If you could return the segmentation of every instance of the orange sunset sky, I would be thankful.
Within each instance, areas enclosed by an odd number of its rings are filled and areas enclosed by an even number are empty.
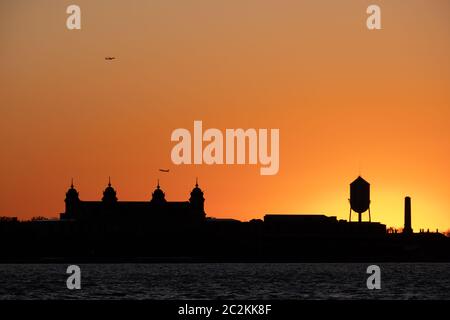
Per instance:
[[[349,183],[360,174],[371,183],[372,219],[398,228],[403,225],[403,200],[406,195],[412,196],[412,228],[450,229],[450,0],[395,0],[221,1],[199,0],[85,1],[1,0],[0,8],[0,215],[26,219],[37,216],[57,217],[64,209],[64,197],[72,177],[82,200],[99,200],[110,175],[120,201],[150,199],[158,177],[168,200],[187,200],[197,175],[205,194],[207,216],[243,219],[262,218],[265,213],[322,213],[348,219]],[[176,166],[171,163],[170,152],[175,143],[170,141],[171,132],[178,127],[193,130],[193,120],[202,120],[204,128],[280,128],[280,170],[276,176],[260,176],[259,165]],[[382,9],[382,30],[370,31],[366,28],[366,7],[377,3]],[[71,3],[81,6],[82,30],[66,30],[66,9]],[[104,56],[116,56],[116,61],[105,61]],[[158,168],[170,168],[170,173],[159,173]]]

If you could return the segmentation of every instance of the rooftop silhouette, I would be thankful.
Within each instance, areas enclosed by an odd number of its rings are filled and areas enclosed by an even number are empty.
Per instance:
[[[358,213],[358,221],[354,222],[323,215],[293,214],[266,214],[263,220],[256,219],[246,222],[230,219],[218,219],[207,216],[205,210],[205,196],[197,180],[186,201],[168,201],[158,178],[154,191],[145,201],[121,201],[109,177],[101,199],[97,201],[82,200],[72,180],[65,198],[65,211],[61,213],[59,221],[42,218],[21,222],[14,218],[0,219],[0,240],[10,245],[0,247],[0,261],[41,261],[46,257],[63,260],[76,258],[88,261],[153,261],[157,260],[178,261],[363,261],[450,261],[450,239],[439,233],[424,232],[413,233],[411,221],[411,198],[405,197],[405,227],[402,233],[393,232],[382,223],[373,222],[369,214],[369,221],[363,221],[362,214],[370,209],[370,184],[360,176],[350,186],[350,210]]]

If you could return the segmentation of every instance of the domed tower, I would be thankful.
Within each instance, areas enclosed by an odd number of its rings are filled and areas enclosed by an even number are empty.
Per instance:
[[[152,203],[160,204],[162,203],[166,203],[165,194],[160,187],[159,180],[158,178],[157,186],[155,190],[152,194],[151,204]]]
[[[73,218],[75,215],[78,206],[80,202],[79,195],[78,191],[74,188],[73,179],[72,179],[70,187],[66,193],[65,202],[65,212],[64,217],[69,218]]]
[[[108,185],[105,189],[103,193],[102,201],[105,203],[116,203],[118,199],[117,200],[116,192],[112,186],[111,185],[111,181],[109,176],[109,180]]]
[[[203,219],[206,215],[204,209],[204,204],[205,200],[203,191],[199,188],[198,183],[198,179],[196,179],[196,183],[195,186],[191,192],[189,201],[192,209],[195,213],[200,215]]]

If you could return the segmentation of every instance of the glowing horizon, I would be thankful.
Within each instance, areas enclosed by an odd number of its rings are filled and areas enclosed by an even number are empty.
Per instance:
[[[363,1],[339,3],[330,0],[310,1],[292,1],[248,0],[237,3],[206,1],[136,1],[133,5],[120,1],[76,1],[82,11],[82,30],[70,31],[65,28],[66,8],[72,1],[37,0],[32,3],[20,0],[0,3],[0,63],[2,71],[0,75],[0,144],[1,150],[0,215],[29,219],[34,216],[57,217],[64,209],[64,197],[72,177],[82,200],[99,200],[110,175],[120,200],[149,200],[158,178],[169,200],[187,200],[197,177],[206,197],[205,209],[208,216],[246,220],[263,217],[267,213],[293,213],[316,212],[348,220],[349,206],[349,185],[360,173],[371,185],[371,220],[399,228],[403,227],[403,204],[405,196],[412,196],[412,229],[450,230],[450,147],[450,26],[448,1]],[[206,128],[280,128],[279,172],[273,176],[260,176],[259,166],[195,165],[174,166],[171,161],[171,132],[177,128],[191,128],[194,120],[201,120]],[[382,30],[370,31],[365,28],[366,7],[375,2],[382,8]],[[170,169],[169,173],[158,172],[159,167]],[[109,56],[117,57],[112,61],[104,61]]]

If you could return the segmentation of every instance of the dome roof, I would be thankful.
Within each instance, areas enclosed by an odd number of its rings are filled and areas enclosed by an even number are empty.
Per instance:
[[[196,179],[196,183],[195,186],[191,192],[191,197],[202,196],[203,196],[204,193],[203,192],[199,187],[198,184],[198,179]]]
[[[74,188],[73,182],[73,178],[70,187],[66,193],[66,199],[78,199],[79,195],[78,191]]]
[[[359,176],[350,184],[352,185],[356,185],[354,184],[361,185],[369,185],[369,183],[364,179],[360,176]]]
[[[108,186],[105,189],[103,193],[103,196],[102,201],[117,201],[116,191],[114,189],[111,185],[111,182],[109,178]]]
[[[165,202],[165,194],[160,187],[159,183],[159,179],[158,182],[158,183],[156,188],[152,194],[152,202]]]

